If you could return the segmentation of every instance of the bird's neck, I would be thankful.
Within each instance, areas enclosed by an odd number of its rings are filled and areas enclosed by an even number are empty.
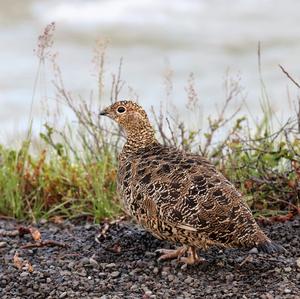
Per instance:
[[[150,126],[142,129],[138,131],[138,133],[134,131],[127,132],[127,140],[125,144],[123,149],[123,153],[129,153],[127,154],[133,153],[141,149],[146,148],[153,145],[157,145],[158,141],[156,140],[153,128]]]

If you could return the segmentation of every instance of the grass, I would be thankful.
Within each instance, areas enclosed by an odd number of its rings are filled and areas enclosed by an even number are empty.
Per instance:
[[[93,61],[97,67],[98,95],[87,100],[77,99],[66,89],[63,82],[62,73],[56,60],[57,55],[52,53],[54,24],[50,24],[39,38],[37,54],[39,64],[36,82],[37,87],[43,69],[50,63],[53,68],[53,84],[58,103],[69,109],[76,119],[76,123],[67,122],[62,126],[56,125],[55,119],[61,118],[56,115],[53,122],[49,118],[38,138],[33,138],[31,132],[32,116],[30,116],[28,135],[19,148],[8,148],[0,145],[0,215],[35,221],[44,218],[62,217],[66,218],[85,217],[97,222],[106,217],[114,217],[122,212],[116,191],[117,155],[123,141],[122,133],[119,128],[112,124],[108,126],[99,120],[97,113],[102,105],[102,98],[105,93],[104,72],[107,43],[98,42]],[[207,118],[204,130],[197,122],[192,129],[184,123],[177,108],[172,103],[172,93],[173,85],[169,70],[165,78],[166,100],[158,113],[153,110],[151,116],[156,128],[158,139],[164,144],[199,153],[209,158],[216,167],[242,191],[248,204],[256,216],[269,216],[300,212],[300,112],[297,108],[295,115],[284,123],[273,127],[274,116],[261,74],[260,51],[259,49],[259,66],[262,91],[261,119],[255,122],[240,113],[240,106],[229,115],[233,101],[243,96],[238,80],[228,77],[225,81],[225,96],[223,105],[214,115]],[[200,105],[195,85],[195,75],[191,74],[188,79],[186,90],[187,95],[186,108],[191,117],[197,119]],[[112,76],[112,83],[110,87],[111,103],[119,98],[121,90],[127,84],[121,79],[122,59],[116,74]],[[289,80],[296,81],[283,69]],[[39,143],[39,151],[34,147],[35,143]],[[32,102],[36,99],[34,90]]]
[[[1,194],[0,209],[2,215],[10,216],[22,219],[30,219],[34,221],[41,218],[50,218],[58,215],[69,218],[80,216],[85,216],[97,220],[115,215],[119,210],[116,198],[115,189],[116,166],[114,158],[108,152],[102,155],[101,160],[94,162],[92,161],[85,163],[70,159],[66,154],[62,154],[62,148],[58,151],[44,150],[37,156],[32,156],[28,151],[28,145],[24,143],[19,151],[12,150],[1,148],[0,153],[2,160],[2,165],[0,169],[0,190]]]

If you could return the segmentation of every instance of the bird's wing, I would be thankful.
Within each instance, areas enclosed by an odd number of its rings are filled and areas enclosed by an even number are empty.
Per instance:
[[[256,233],[258,228],[250,210],[244,202],[241,195],[231,183],[210,163],[205,159],[197,155],[187,154],[179,151],[161,150],[157,153],[153,153],[141,158],[136,165],[136,184],[134,189],[144,196],[141,198],[146,198],[155,204],[158,219],[165,222],[174,227],[201,233],[218,242],[229,243],[238,236],[243,239],[245,235]]]

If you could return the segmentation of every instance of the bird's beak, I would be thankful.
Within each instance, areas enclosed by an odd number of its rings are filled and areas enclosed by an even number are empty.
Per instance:
[[[102,110],[99,114],[101,116],[106,116],[108,114],[106,110]]]

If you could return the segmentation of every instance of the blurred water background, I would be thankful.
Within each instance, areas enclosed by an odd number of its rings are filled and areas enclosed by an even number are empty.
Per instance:
[[[214,112],[215,106],[222,102],[225,96],[222,86],[228,69],[233,76],[240,77],[249,111],[245,107],[245,113],[252,113],[255,118],[260,110],[261,88],[258,71],[257,58],[257,45],[260,40],[262,47],[262,71],[272,107],[278,114],[279,119],[285,119],[294,112],[293,103],[297,95],[297,91],[280,70],[277,64],[281,64],[296,78],[300,78],[300,0],[232,0],[228,1],[214,0],[88,0],[26,0],[22,1],[14,0],[6,1],[0,0],[0,11],[0,141],[11,142],[27,129],[29,114],[38,62],[33,50],[36,46],[38,36],[46,25],[56,21],[55,50],[59,52],[58,60],[63,72],[67,88],[75,94],[88,97],[92,89],[97,90],[92,61],[94,45],[97,39],[109,39],[110,43],[107,55],[106,67],[108,79],[111,72],[116,70],[120,57],[123,57],[123,77],[139,96],[140,102],[148,108],[152,105],[158,106],[160,101],[165,99],[163,74],[169,66],[173,71],[174,101],[179,107],[184,106],[187,97],[185,90],[190,71],[194,73],[198,93],[203,109],[202,118]],[[34,102],[35,130],[39,130],[43,123],[43,112],[40,105],[43,100],[37,92]],[[121,94],[126,98],[131,94],[126,88]],[[45,78],[51,81],[51,69]],[[46,88],[51,95],[51,84]]]

